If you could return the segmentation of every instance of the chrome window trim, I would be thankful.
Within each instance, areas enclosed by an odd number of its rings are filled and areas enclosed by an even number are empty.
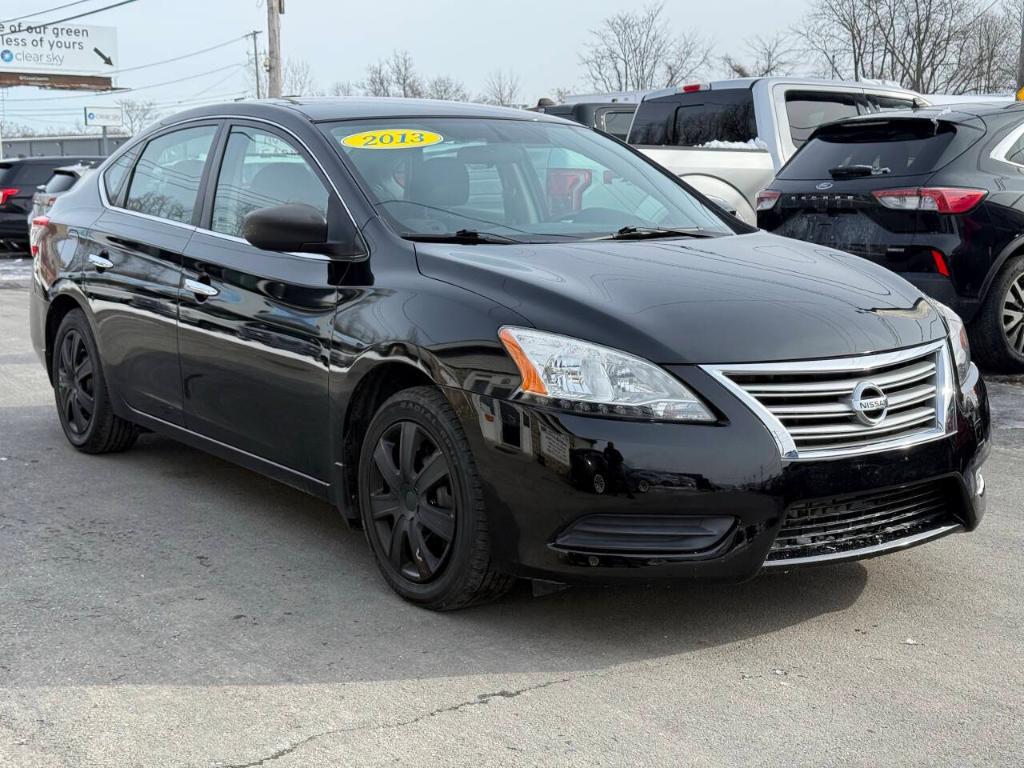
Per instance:
[[[285,133],[297,142],[317,166],[341,204],[357,232],[361,232],[347,204],[330,175],[308,145],[292,131],[276,122],[267,119],[241,115],[209,115],[182,120],[162,127],[158,133],[170,132],[174,128],[192,123],[218,120],[259,122],[271,126]],[[103,173],[97,173],[99,193],[102,205],[105,209],[185,228],[190,230],[237,242],[248,244],[246,240],[214,231],[206,228],[167,219],[113,205],[109,201],[106,194],[105,186],[102,182]],[[329,257],[320,254],[290,253],[290,255],[308,259],[312,261],[330,261]],[[109,160],[113,162],[125,152],[120,152]],[[124,146],[126,153],[134,144]]]
[[[1012,130],[993,148],[989,155],[991,159],[1021,168],[1024,164],[1011,161],[1005,156],[1012,147],[1024,134],[1024,122]]]
[[[751,410],[770,432],[784,461],[810,461],[862,455],[904,449],[923,443],[945,438],[955,430],[954,407],[954,376],[947,341],[943,339],[903,350],[852,357],[771,363],[742,364],[707,364],[699,366]],[[939,352],[940,363],[936,368],[936,419],[932,428],[915,434],[876,442],[870,445],[828,450],[798,451],[794,440],[780,420],[765,406],[741,386],[730,378],[730,374],[819,373],[854,374],[874,368],[906,362]]]

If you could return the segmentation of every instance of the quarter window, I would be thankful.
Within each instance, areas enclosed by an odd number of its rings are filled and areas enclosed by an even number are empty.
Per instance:
[[[241,237],[245,215],[256,209],[287,204],[308,205],[327,217],[329,193],[302,155],[289,143],[275,134],[256,128],[245,126],[232,127],[227,144],[218,179],[214,199],[212,225],[213,231]]]
[[[114,205],[120,205],[123,190],[132,166],[138,155],[137,147],[127,151],[114,161],[103,174],[103,182],[108,201]]]
[[[216,126],[202,126],[168,133],[151,140],[143,151],[132,177],[125,205],[127,209],[183,223],[191,223],[204,168],[217,130]]]
[[[1020,166],[1024,166],[1024,133],[1021,133],[1006,151],[1003,157],[1004,161]]]

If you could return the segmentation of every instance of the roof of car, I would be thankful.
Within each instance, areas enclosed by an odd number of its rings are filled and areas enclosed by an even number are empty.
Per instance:
[[[852,122],[894,118],[910,118],[940,120],[953,123],[970,121],[975,119],[994,116],[1019,117],[1024,116],[1024,102],[983,102],[948,105],[939,105],[874,113],[847,118],[837,122]]]
[[[381,97],[334,97],[330,98],[287,97],[279,99],[246,100],[202,107],[166,118],[161,124],[176,122],[185,115],[204,116],[219,114],[243,116],[247,114],[260,115],[277,110],[297,112],[314,122],[351,119],[421,117],[468,117],[563,122],[562,118],[519,109],[478,104],[436,100]]]

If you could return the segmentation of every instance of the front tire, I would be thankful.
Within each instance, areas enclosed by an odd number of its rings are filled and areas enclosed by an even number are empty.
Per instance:
[[[443,393],[431,387],[419,387],[399,392],[384,403],[371,421],[362,445],[358,474],[358,495],[363,527],[383,578],[402,598],[431,610],[451,610],[496,599],[511,587],[515,579],[497,570],[491,557],[490,534],[480,480],[464,431]]]
[[[89,454],[98,454],[124,451],[134,443],[139,433],[138,427],[114,414],[98,351],[87,320],[83,312],[77,309],[66,314],[55,335],[53,353],[53,383],[55,400],[61,425],[68,440],[76,449]]]
[[[1024,372],[1024,256],[1016,256],[1007,262],[994,281],[978,314],[971,326],[971,339],[972,349],[986,368],[998,372]]]

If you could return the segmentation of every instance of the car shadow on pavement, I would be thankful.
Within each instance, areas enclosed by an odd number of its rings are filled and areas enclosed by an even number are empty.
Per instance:
[[[9,496],[0,501],[1,555],[0,578],[7,586],[6,611],[17,611],[17,631],[0,638],[0,685],[97,684],[243,684],[320,683],[496,673],[535,673],[591,670],[729,644],[775,632],[852,606],[866,585],[868,569],[857,563],[763,576],[738,586],[683,582],[657,587],[573,588],[535,598],[527,581],[499,602],[452,613],[432,613],[402,602],[380,579],[361,532],[348,529],[333,508],[292,489],[169,440],[147,434],[132,451],[117,456],[85,457],[64,444],[55,419],[36,418],[11,420],[13,441],[25,447],[11,461],[28,461],[24,476],[8,461],[3,468],[16,472]],[[46,488],[46,506],[26,512],[42,488],[32,474],[39,466],[60,467],[62,482]]]

